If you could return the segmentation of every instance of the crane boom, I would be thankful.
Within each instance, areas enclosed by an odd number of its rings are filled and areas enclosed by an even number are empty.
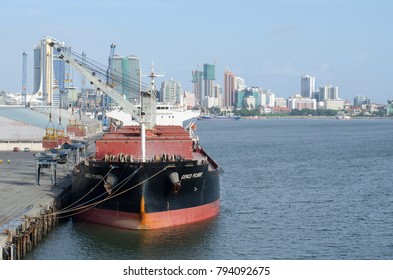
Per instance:
[[[74,58],[72,53],[67,50],[64,46],[63,46],[53,42],[49,44],[54,48],[56,47],[57,50],[60,54],[59,58],[63,59],[67,63],[68,63],[72,66],[79,72],[83,75],[93,84],[98,88],[104,92],[114,100],[117,104],[123,108],[124,112],[129,113],[133,119],[139,120],[140,116],[139,109],[135,106],[129,102],[120,94],[111,87],[104,82],[96,76],[95,72],[91,72],[88,68],[83,65],[83,63]]]

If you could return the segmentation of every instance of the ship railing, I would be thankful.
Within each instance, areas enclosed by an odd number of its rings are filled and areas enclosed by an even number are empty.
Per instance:
[[[146,157],[145,161],[143,161],[142,157],[137,157],[130,155],[124,154],[119,154],[115,155],[109,154],[105,154],[105,155],[102,159],[96,158],[92,158],[93,160],[98,161],[102,160],[106,162],[116,162],[127,163],[154,162],[178,162],[187,160],[182,156],[180,155],[171,155],[167,154],[157,155]]]

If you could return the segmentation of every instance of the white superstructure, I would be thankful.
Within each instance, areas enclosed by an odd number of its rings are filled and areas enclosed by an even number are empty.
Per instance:
[[[183,125],[183,122],[188,120],[194,118],[198,117],[200,115],[200,111],[190,110],[186,110],[185,108],[177,107],[173,105],[163,104],[157,103],[156,109],[156,125]],[[116,109],[108,112],[106,114],[107,117],[121,121],[125,126],[134,125],[139,125],[138,122],[132,119],[131,116],[120,109]]]

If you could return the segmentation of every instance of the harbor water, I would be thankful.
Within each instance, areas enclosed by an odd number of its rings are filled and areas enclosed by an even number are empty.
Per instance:
[[[26,259],[35,260],[122,260],[131,259],[307,259],[393,259],[393,148],[393,119],[364,119],[346,120],[324,119],[266,119],[262,120],[218,121],[197,121],[197,129],[203,148],[225,169],[221,181],[221,211],[218,217],[198,223],[171,228],[147,231],[135,231],[116,229],[105,226],[69,220],[63,222],[34,249],[28,255]]]

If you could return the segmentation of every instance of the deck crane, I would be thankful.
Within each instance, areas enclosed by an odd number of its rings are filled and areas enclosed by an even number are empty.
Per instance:
[[[121,107],[122,107],[124,112],[130,114],[130,118],[137,120],[140,124],[142,159],[144,162],[146,158],[146,140],[145,142],[146,133],[145,129],[152,130],[156,123],[156,98],[154,88],[154,75],[151,75],[153,88],[150,90],[141,93],[141,111],[135,106],[129,102],[120,94],[104,81],[100,79],[95,71],[90,68],[81,60],[79,56],[69,50],[63,43],[57,42],[53,42],[49,45],[56,49],[60,54],[59,58],[70,64],[74,68],[83,75],[96,87],[105,93]]]
[[[81,99],[80,110],[85,111],[85,105],[87,97],[86,96],[86,89],[85,91],[86,85],[86,77],[82,75],[82,80],[81,95]],[[86,62],[86,58],[87,54],[83,52],[82,53],[82,60],[85,65]]]
[[[108,60],[107,79],[107,84],[113,88],[114,84],[113,83],[113,77],[112,73],[113,69],[113,59],[116,45],[113,42],[110,47],[110,54]],[[108,106],[110,101],[107,94],[104,93],[103,96],[102,108],[103,112],[102,111],[104,117],[105,114],[105,112],[108,108]]]

